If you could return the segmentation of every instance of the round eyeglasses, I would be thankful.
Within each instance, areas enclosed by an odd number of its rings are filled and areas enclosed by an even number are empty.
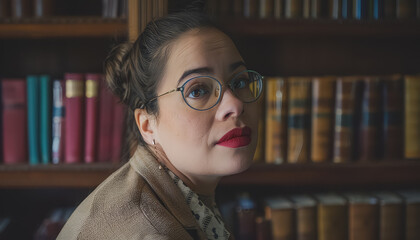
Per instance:
[[[170,91],[164,93],[151,99],[139,108],[143,108],[150,102],[155,100],[159,97],[166,95],[173,92],[180,91],[186,104],[194,110],[203,111],[211,109],[219,103],[223,92],[222,83],[212,76],[197,76],[188,80],[179,87]],[[228,87],[236,97],[245,103],[251,103],[255,101],[260,97],[263,87],[263,77],[255,71],[251,70],[245,70],[235,75],[229,82],[223,85]]]

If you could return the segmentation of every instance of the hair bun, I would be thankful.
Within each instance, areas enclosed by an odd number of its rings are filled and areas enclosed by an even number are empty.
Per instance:
[[[127,58],[132,47],[132,43],[126,42],[127,43],[122,43],[116,46],[111,50],[109,54],[105,60],[104,66],[105,72],[105,80],[107,84],[110,89],[115,95],[119,97],[122,102],[127,104],[127,96],[128,98],[127,87],[128,80],[127,71],[127,62],[125,59]]]

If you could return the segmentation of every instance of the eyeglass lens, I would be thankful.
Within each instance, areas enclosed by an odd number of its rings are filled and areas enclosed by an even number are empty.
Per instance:
[[[188,105],[194,109],[201,110],[205,110],[211,108],[217,104],[220,99],[222,86],[216,79],[209,77],[197,77],[189,80],[183,85],[184,89],[182,93],[185,101]],[[260,95],[262,88],[261,76],[257,73],[252,71],[244,71],[238,75],[227,84],[237,98],[246,103],[255,101]]]

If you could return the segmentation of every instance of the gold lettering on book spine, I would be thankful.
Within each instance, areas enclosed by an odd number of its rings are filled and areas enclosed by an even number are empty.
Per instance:
[[[79,80],[66,80],[66,97],[68,98],[83,97],[84,93],[84,87],[83,89],[84,82]]]
[[[98,82],[94,80],[87,80],[86,83],[86,98],[90,98],[97,97],[98,95]]]

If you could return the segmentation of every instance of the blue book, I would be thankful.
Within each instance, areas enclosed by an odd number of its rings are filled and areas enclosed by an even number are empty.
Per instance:
[[[378,19],[380,19],[384,18],[384,0],[373,0],[373,18],[377,20]]]
[[[28,122],[27,120],[28,126],[28,136],[29,158],[29,164],[34,165],[40,163],[39,140],[39,115],[38,117],[39,111],[39,80],[37,76],[29,75],[27,78],[27,100]]]
[[[60,163],[63,159],[64,153],[64,143],[63,145],[64,137],[63,135],[64,131],[64,119],[65,113],[64,108],[65,110],[64,103],[64,86],[63,81],[59,80],[54,80],[53,84],[53,88],[52,115],[52,163],[56,164]]]
[[[51,162],[51,137],[52,139],[51,132],[51,119],[52,121],[51,112],[51,81],[49,75],[41,75],[39,78],[39,85],[40,83],[39,92],[39,120],[40,138],[39,138],[41,157],[41,161],[43,164],[47,164]]]
[[[342,18],[345,19],[351,19],[352,13],[352,4],[351,0],[342,0]]]

